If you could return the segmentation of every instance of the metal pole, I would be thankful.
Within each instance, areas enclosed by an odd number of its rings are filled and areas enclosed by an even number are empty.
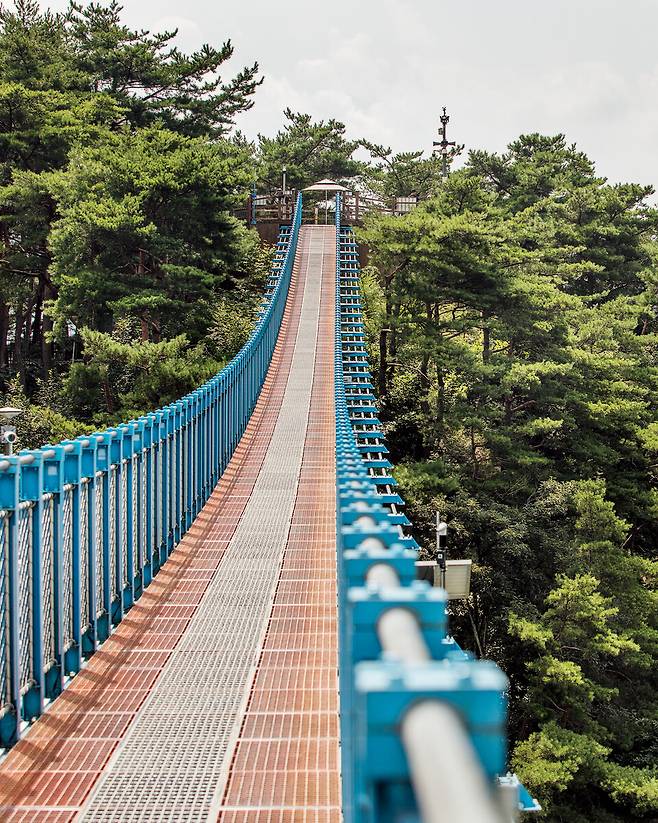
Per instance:
[[[447,141],[447,125],[450,119],[446,112],[446,107],[443,107],[443,112],[440,121],[442,125],[439,130],[440,142],[433,142],[433,147],[439,147],[442,158],[442,177],[445,181],[448,175],[448,153],[449,147],[456,145],[455,141]]]
[[[440,572],[440,577],[441,587],[445,589],[446,579],[447,549],[447,524],[441,520],[440,514],[437,510],[436,515],[436,538],[437,562]]]
[[[256,225],[257,223],[256,211],[257,205],[256,207],[257,189],[255,180],[252,186],[252,190],[250,200],[251,209],[250,222],[251,225]]]

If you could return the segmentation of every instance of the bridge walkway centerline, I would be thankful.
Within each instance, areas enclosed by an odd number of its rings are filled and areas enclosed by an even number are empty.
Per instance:
[[[286,311],[270,369],[255,410],[231,462],[202,512],[149,588],[84,669],[0,765],[0,819],[40,821],[291,820],[339,821],[340,815],[338,716],[335,516],[335,423],[333,403],[333,306],[335,275],[335,229],[309,226],[301,229]]]

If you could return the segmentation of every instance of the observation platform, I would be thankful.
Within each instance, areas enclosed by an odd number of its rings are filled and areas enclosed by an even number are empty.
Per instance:
[[[334,378],[334,336],[336,233],[334,226],[303,226],[300,233],[281,330],[262,391],[233,457],[203,509],[149,586],[82,670],[11,750],[0,766],[0,820],[35,823],[77,821],[247,821],[332,823],[341,819],[337,650],[336,493]]]

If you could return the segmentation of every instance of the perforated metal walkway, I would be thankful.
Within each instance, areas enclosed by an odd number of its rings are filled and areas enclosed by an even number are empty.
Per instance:
[[[0,820],[51,821],[313,821],[323,823],[340,820],[337,665],[333,373],[333,314],[336,234],[332,227],[302,227],[286,314],[270,371],[253,416],[229,468],[198,519],[149,589],[85,669],[0,766]]]

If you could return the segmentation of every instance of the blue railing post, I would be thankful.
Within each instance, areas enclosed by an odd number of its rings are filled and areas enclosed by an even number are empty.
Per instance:
[[[5,472],[0,472],[0,509],[3,521],[2,525],[4,539],[2,557],[3,565],[0,586],[3,595],[0,604],[3,609],[5,623],[1,624],[4,630],[5,640],[0,642],[0,649],[3,655],[3,677],[0,686],[0,693],[3,699],[0,709],[0,745],[7,748],[13,745],[19,738],[21,713],[19,639],[19,591],[18,568],[18,518],[19,496],[19,465],[17,457],[9,457]]]
[[[134,582],[135,578],[134,557],[134,549],[133,512],[134,508],[133,491],[133,433],[131,424],[124,424],[119,427],[122,433],[121,494],[122,530],[121,534],[122,552],[122,588],[123,608],[124,612],[130,609],[135,602]]]
[[[45,494],[52,495],[53,504],[52,509],[54,519],[52,523],[52,560],[53,578],[52,582],[53,658],[52,665],[44,671],[44,698],[53,699],[62,691],[64,684],[65,661],[64,656],[63,623],[63,554],[64,532],[64,473],[65,451],[62,445],[52,447],[45,447],[44,454],[52,452],[52,456],[44,457],[43,464],[43,482]]]
[[[202,506],[204,481],[205,455],[206,444],[204,418],[205,420],[205,389],[200,389],[194,392],[195,424],[195,439],[194,444],[195,466],[195,496],[193,512],[193,517],[196,517]]]
[[[96,451],[97,445],[96,434],[88,438],[78,438],[81,442],[81,519],[82,529],[80,550],[81,566],[81,594],[80,598],[82,639],[82,655],[88,658],[97,649],[96,615],[97,591],[96,569],[97,533],[96,498]],[[84,528],[86,522],[86,534]]]
[[[144,453],[144,435],[147,422],[145,418],[140,418],[133,424],[132,449],[133,454],[132,458],[134,475],[133,479],[134,509],[133,523],[134,539],[134,571],[133,585],[134,599],[137,600],[143,592],[143,571],[145,555],[144,536],[144,504],[143,491],[145,462]]]
[[[221,423],[220,412],[220,382],[219,378],[214,378],[212,382],[212,438],[213,442],[212,457],[212,472],[209,491],[210,494],[218,481],[221,473],[221,463],[220,430]]]
[[[20,487],[20,506],[22,510],[22,518],[28,523],[23,529],[19,528],[21,544],[31,536],[31,546],[25,547],[31,556],[29,560],[31,564],[31,591],[28,595],[24,580],[20,580],[22,592],[28,596],[22,598],[21,609],[22,622],[28,618],[26,611],[29,612],[30,632],[24,635],[24,641],[30,643],[30,651],[23,658],[24,662],[29,661],[31,673],[21,672],[23,713],[24,720],[30,721],[38,717],[43,711],[44,680],[43,671],[42,628],[43,624],[42,609],[42,548],[43,542],[41,489],[43,488],[42,457],[39,452],[21,452],[19,457],[28,457],[31,463],[21,466]],[[29,570],[25,567],[21,571],[24,575]]]

